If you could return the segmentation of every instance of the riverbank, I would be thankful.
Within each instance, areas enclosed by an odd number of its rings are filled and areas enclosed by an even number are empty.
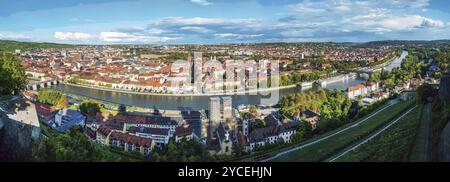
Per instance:
[[[64,82],[62,84],[68,85],[70,86],[86,88],[99,90],[106,91],[123,93],[130,94],[144,95],[161,96],[186,96],[190,97],[195,96],[217,96],[236,95],[240,95],[253,94],[257,95],[259,93],[267,92],[286,89],[298,87],[297,86],[296,84],[292,85],[282,86],[270,88],[257,89],[245,91],[232,92],[212,93],[205,93],[191,94],[163,93],[141,92],[135,92],[126,90],[116,89],[107,88],[95,86],[93,86],[83,85]]]

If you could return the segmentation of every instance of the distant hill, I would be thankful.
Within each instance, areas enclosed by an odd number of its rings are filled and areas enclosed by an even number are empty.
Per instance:
[[[428,41],[422,40],[385,40],[383,41],[375,41],[363,43],[357,45],[355,46],[362,47],[373,47],[389,45],[394,46],[407,46],[405,47],[412,46],[435,46],[446,45],[450,44],[450,40],[432,40]]]
[[[66,44],[48,43],[28,42],[22,42],[10,40],[0,40],[0,50],[11,51],[15,51],[13,50],[19,49],[23,51],[25,50],[29,50],[43,48],[72,48],[77,46],[75,45]]]

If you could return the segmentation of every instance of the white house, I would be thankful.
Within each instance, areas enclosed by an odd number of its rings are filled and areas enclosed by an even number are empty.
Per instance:
[[[353,99],[357,97],[357,96],[364,95],[368,93],[367,90],[366,86],[362,85],[363,84],[359,84],[355,86],[348,87],[347,92],[348,97],[351,99]]]

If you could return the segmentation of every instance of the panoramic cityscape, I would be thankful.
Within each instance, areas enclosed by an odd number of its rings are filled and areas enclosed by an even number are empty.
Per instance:
[[[376,1],[325,0],[315,1],[217,0],[121,1],[117,0],[73,1],[10,1],[2,2],[0,13],[0,114],[0,161],[19,162],[450,162],[450,14],[447,1],[419,0]],[[259,169],[258,176],[272,175],[263,169]]]

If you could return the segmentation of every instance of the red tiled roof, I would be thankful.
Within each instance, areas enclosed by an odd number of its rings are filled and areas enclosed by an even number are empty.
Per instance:
[[[130,143],[136,145],[148,147],[150,147],[152,143],[152,140],[148,138],[139,137],[139,136],[132,135],[125,133],[113,131],[110,136],[111,139],[114,140],[119,140],[125,143]]]
[[[178,136],[184,136],[192,134],[193,130],[192,126],[187,124],[184,124],[180,126],[175,129],[175,135]]]
[[[52,106],[38,102],[36,102],[35,106],[37,111],[41,113],[42,114],[47,115],[52,113],[56,111],[57,109],[53,106]]]
[[[86,127],[85,132],[91,139],[95,139],[96,137],[96,132],[91,129],[90,127]]]
[[[353,91],[362,89],[366,88],[364,85],[360,84],[357,85],[352,87],[348,87],[348,92],[352,92]]]
[[[102,135],[107,136],[110,132],[111,134],[111,128],[107,126],[103,125],[99,127],[97,131],[101,133]]]
[[[248,142],[247,137],[240,132],[239,132],[237,136],[237,141],[240,146],[247,146],[248,144]]]

